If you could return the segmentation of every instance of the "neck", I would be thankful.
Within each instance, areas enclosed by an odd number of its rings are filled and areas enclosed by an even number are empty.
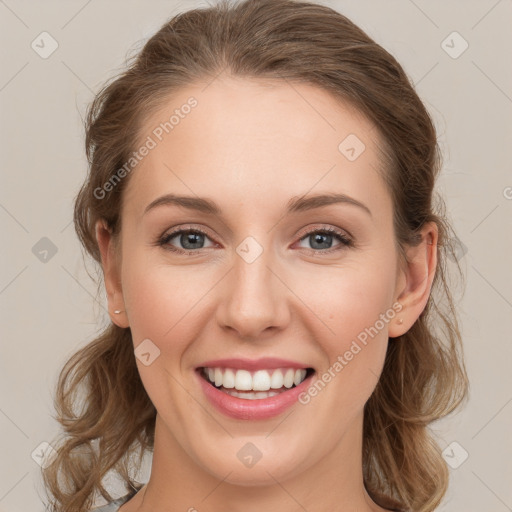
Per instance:
[[[291,468],[286,477],[276,478],[271,470],[266,470],[267,477],[256,484],[250,480],[232,482],[229,474],[216,477],[201,466],[186,453],[157,414],[155,433],[155,442],[151,477],[146,487],[139,493],[137,511],[146,512],[157,510],[181,510],[191,512],[216,512],[227,509],[234,512],[258,512],[278,509],[282,512],[294,512],[301,508],[310,512],[357,510],[363,512],[372,512],[385,510],[375,504],[368,495],[363,485],[362,460],[362,414],[336,445],[336,449],[326,454],[316,454],[317,459],[300,463],[301,467]],[[277,461],[275,474],[281,470]]]

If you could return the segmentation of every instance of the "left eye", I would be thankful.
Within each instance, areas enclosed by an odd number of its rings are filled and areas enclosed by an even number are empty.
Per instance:
[[[315,250],[320,250],[326,252],[331,249],[335,250],[340,246],[350,246],[351,242],[349,238],[342,233],[335,230],[328,230],[324,229],[322,230],[316,230],[308,233],[300,239],[300,242],[307,240],[309,240],[312,246],[310,249]],[[337,239],[340,243],[333,248],[332,245],[333,239]]]

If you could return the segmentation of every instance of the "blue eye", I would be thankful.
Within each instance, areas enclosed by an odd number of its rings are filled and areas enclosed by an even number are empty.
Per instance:
[[[205,232],[196,228],[194,229],[180,229],[164,235],[159,241],[159,245],[163,246],[170,251],[181,253],[194,254],[199,250],[204,248],[204,239],[209,238]],[[177,248],[169,243],[174,239],[178,239],[179,242],[183,248]]]
[[[353,242],[349,237],[339,230],[332,228],[324,228],[322,229],[315,229],[307,232],[300,240],[301,243],[304,240],[309,240],[311,245],[312,245],[311,250],[318,252],[328,253],[339,250],[344,248],[353,246]],[[337,239],[340,243],[332,248],[332,246],[333,239]]]
[[[165,249],[180,254],[193,255],[204,249],[215,247],[217,244],[213,241],[209,246],[205,246],[205,241],[212,241],[206,232],[198,228],[189,228],[187,229],[178,229],[164,235],[157,241],[157,245],[161,246]],[[306,249],[313,251],[317,254],[323,254],[341,250],[345,248],[354,246],[352,239],[348,237],[345,233],[337,229],[329,227],[330,228],[314,229],[309,231],[299,239],[300,243],[308,238],[312,247]],[[332,244],[335,238],[339,243],[333,247]],[[181,247],[175,247],[178,242]]]

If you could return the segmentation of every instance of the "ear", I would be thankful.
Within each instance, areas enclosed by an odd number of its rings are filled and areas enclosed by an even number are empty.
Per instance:
[[[402,307],[395,320],[390,324],[388,333],[389,337],[399,337],[409,330],[425,308],[430,295],[431,289],[437,266],[438,227],[434,222],[428,222],[421,231],[421,242],[416,246],[410,246],[406,248],[406,257],[405,268],[401,269],[395,292],[395,301],[400,303]],[[402,321],[399,325],[396,320]]]
[[[95,228],[97,242],[100,250],[106,291],[107,294],[109,315],[113,323],[121,327],[125,328],[129,326],[124,304],[120,276],[120,269],[118,264],[115,246],[115,241],[105,221],[101,219],[97,221]],[[122,311],[119,313],[114,313],[114,311]]]

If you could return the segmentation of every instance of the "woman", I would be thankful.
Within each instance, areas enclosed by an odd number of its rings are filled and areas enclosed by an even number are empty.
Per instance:
[[[54,511],[89,511],[98,492],[110,503],[102,510],[128,512],[164,511],[277,510],[433,511],[447,489],[448,474],[438,446],[429,434],[428,424],[454,410],[465,398],[467,385],[456,313],[447,284],[446,256],[451,250],[451,228],[433,191],[440,164],[434,125],[403,70],[393,57],[345,17],[324,5],[292,0],[250,0],[236,4],[226,2],[180,14],[168,22],[149,40],[126,72],[99,92],[88,113],[86,143],[91,169],[75,203],[75,226],[83,246],[102,267],[112,324],[97,338],[68,361],[60,376],[56,398],[57,413],[65,431],[56,459],[43,473]],[[153,453],[150,481],[142,487],[131,474],[134,453],[141,458],[147,449]],[[114,502],[101,481],[111,468],[119,473],[130,492]],[[79,413],[73,407],[79,390],[85,403]]]

